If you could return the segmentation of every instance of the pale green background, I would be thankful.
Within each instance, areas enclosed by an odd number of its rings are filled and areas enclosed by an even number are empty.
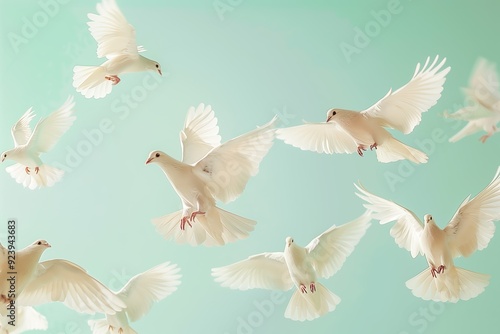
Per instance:
[[[48,163],[59,162],[64,164],[70,150],[86,144],[85,131],[95,130],[103,119],[110,119],[114,127],[96,147],[54,187],[35,191],[24,189],[2,170],[13,162],[4,162],[0,176],[2,223],[12,216],[19,220],[18,247],[23,247],[38,238],[45,238],[54,246],[45,252],[42,259],[63,258],[76,262],[104,283],[117,290],[132,276],[162,262],[171,261],[182,267],[182,284],[176,293],[154,306],[150,313],[132,326],[140,333],[238,333],[238,319],[258,318],[255,301],[269,300],[272,292],[263,290],[235,291],[220,287],[210,276],[210,268],[235,262],[255,253],[283,250],[285,236],[292,235],[301,246],[332,225],[345,223],[363,213],[362,201],[354,195],[353,183],[360,179],[370,191],[403,204],[420,216],[431,212],[442,228],[469,193],[476,194],[489,183],[499,164],[500,134],[481,145],[478,134],[451,145],[446,140],[465,124],[446,121],[441,116],[444,110],[455,111],[464,101],[459,88],[466,85],[473,65],[479,55],[499,63],[500,1],[400,1],[401,11],[348,62],[339,48],[342,42],[353,44],[356,26],[362,29],[375,18],[371,12],[388,9],[387,0],[347,2],[343,1],[232,1],[236,6],[219,18],[211,0],[118,1],[123,13],[137,29],[137,41],[148,50],[144,55],[161,63],[165,74],[158,86],[124,118],[112,109],[125,106],[121,96],[138,92],[145,77],[160,78],[152,74],[127,74],[108,97],[98,100],[84,98],[72,88],[72,66],[100,64],[95,53],[96,44],[87,31],[87,12],[95,12],[95,1],[69,1],[58,6],[56,14],[15,50],[8,36],[21,35],[25,17],[31,23],[47,1],[1,0],[0,22],[1,28],[0,152],[13,147],[9,129],[30,105],[41,118],[63,103],[68,95],[75,95],[77,120],[52,151],[42,158]],[[222,208],[259,221],[254,232],[245,240],[217,248],[193,247],[163,240],[155,231],[150,219],[181,209],[180,200],[158,167],[143,164],[151,150],[161,149],[180,159],[179,135],[188,107],[203,102],[214,106],[224,142],[270,120],[275,113],[292,115],[281,119],[281,126],[301,124],[302,120],[323,121],[327,108],[342,107],[360,110],[373,104],[391,88],[398,88],[409,80],[417,63],[437,54],[447,57],[451,69],[438,104],[423,116],[422,122],[409,136],[395,135],[410,145],[425,142],[430,162],[419,166],[408,163],[380,164],[371,151],[363,159],[355,155],[323,155],[301,151],[277,141],[240,198]],[[494,236],[487,248],[455,263],[471,270],[491,274],[491,281],[485,292],[473,300],[451,304],[438,304],[418,299],[403,284],[427,266],[424,257],[413,259],[407,251],[399,248],[389,234],[390,227],[374,223],[343,267],[333,278],[320,281],[343,299],[336,310],[312,322],[294,322],[282,317],[291,292],[286,292],[259,326],[239,333],[495,333],[500,326],[500,266],[498,260],[500,236]],[[88,316],[78,314],[57,303],[37,307],[49,320],[49,333],[89,333]],[[392,187],[387,180],[392,174],[402,177]],[[433,130],[441,134],[432,139]],[[0,235],[4,242],[6,227]]]

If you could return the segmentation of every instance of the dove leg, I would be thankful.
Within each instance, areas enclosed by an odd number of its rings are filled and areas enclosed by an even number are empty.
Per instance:
[[[114,327],[111,325],[108,326],[108,331],[110,332],[114,332]]]
[[[37,175],[39,171],[39,167],[35,167],[35,171]]]
[[[300,284],[300,289],[302,293],[307,293],[307,288],[304,284]]]
[[[486,134],[481,137],[480,140],[483,143],[485,143],[487,139],[493,135],[497,130],[496,126],[495,125],[493,126],[492,127],[491,131],[490,131]]]
[[[377,149],[378,146],[377,143],[372,143],[374,144],[370,145],[370,150]]]
[[[431,275],[435,278],[437,278],[436,272],[437,273],[438,273],[438,269],[437,271],[436,269],[433,265],[430,270],[431,271]]]
[[[196,217],[199,214],[203,215],[207,212],[198,211],[196,211],[192,213],[190,217],[190,220],[193,221]]]
[[[119,328],[118,332],[119,334],[123,334],[124,331],[123,328]]]
[[[114,75],[106,75],[105,78],[106,80],[110,80],[114,86],[115,85],[118,84],[121,80],[118,76]]]
[[[191,227],[192,227],[191,223],[189,221],[189,217],[187,216],[185,216],[181,218],[180,223],[180,228],[181,230],[185,230],[185,227],[186,223]]]
[[[439,274],[444,273],[445,269],[445,266],[444,265],[440,265],[437,270],[438,275]]]
[[[30,170],[29,167],[25,167],[25,170],[26,174],[30,175],[28,174],[30,174]]]
[[[316,290],[315,282],[311,282],[310,285],[310,290],[313,294]]]
[[[359,156],[363,157],[363,151],[366,151],[366,147],[363,145],[358,145],[357,151],[359,155]]]

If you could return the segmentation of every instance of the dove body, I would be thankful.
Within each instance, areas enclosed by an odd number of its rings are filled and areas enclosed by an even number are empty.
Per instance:
[[[286,243],[284,252],[284,256],[288,269],[291,278],[297,288],[300,289],[304,286],[305,287],[309,287],[316,282],[316,273],[313,266],[307,259],[307,253],[306,249],[296,245],[290,237],[286,238]]]
[[[0,297],[2,302],[5,303],[10,300],[9,291],[11,287],[10,278],[15,277],[15,289],[14,293],[16,298],[21,294],[25,287],[30,281],[34,275],[36,269],[41,256],[46,249],[51,246],[45,241],[40,241],[40,244],[36,243],[28,246],[21,250],[16,252],[15,266],[14,270],[9,269],[7,258],[3,259],[2,262],[0,274]],[[18,273],[14,275],[8,273],[8,272],[14,272]]]
[[[162,170],[174,189],[181,199],[183,206],[183,217],[188,217],[195,211],[200,211],[204,212],[211,206],[215,206],[215,200],[208,191],[208,189],[194,171],[192,166],[179,161],[160,151],[154,151],[151,155],[155,159],[147,161],[156,163]],[[156,157],[157,153],[160,156]]]

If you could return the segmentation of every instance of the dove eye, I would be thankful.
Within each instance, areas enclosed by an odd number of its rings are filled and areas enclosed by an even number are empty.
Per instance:
[[[156,153],[155,156],[157,158],[161,155],[158,153]]]
[[[154,65],[157,67],[155,68],[159,68],[159,65],[158,64]]]
[[[37,245],[41,245],[42,243],[40,240],[37,244]]]
[[[333,111],[332,114],[332,116],[336,115],[336,111]]]

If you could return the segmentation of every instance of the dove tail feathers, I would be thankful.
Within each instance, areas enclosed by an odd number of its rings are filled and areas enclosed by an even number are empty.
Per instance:
[[[466,125],[458,132],[453,136],[449,138],[449,142],[456,142],[465,137],[475,133],[481,130],[482,127],[477,124],[476,122],[471,121]]]
[[[104,77],[108,74],[104,67],[98,66],[75,66],[73,70],[74,73],[73,78],[73,87],[79,92],[87,98],[103,98],[111,92],[112,88],[112,82]]]
[[[428,159],[426,154],[416,149],[406,145],[396,139],[392,137],[379,146],[378,145],[376,152],[378,160],[385,163],[390,162],[406,159],[411,161],[417,164],[420,163],[426,163]]]
[[[108,323],[107,319],[102,319],[98,320],[89,320],[88,323],[89,326],[92,331],[92,334],[108,334],[112,333],[131,334],[136,334],[138,333],[129,326],[121,327],[117,328],[116,326],[113,326],[114,330],[110,330],[110,323]]]
[[[406,282],[406,286],[410,289],[414,295],[425,300],[429,300],[445,302],[451,302],[455,303],[459,300],[467,300],[475,297],[482,293],[489,282],[490,276],[470,271],[457,267],[446,268],[444,273],[437,274],[435,279],[431,274],[430,269],[426,269],[411,279]]]
[[[16,182],[21,184],[26,187],[32,190],[43,187],[49,187],[53,186],[56,182],[60,181],[65,171],[63,171],[54,167],[43,164],[44,165],[39,166],[38,174],[35,170],[35,168],[29,168],[30,172],[28,175],[25,170],[26,166],[17,163],[13,165],[6,168],[6,170]]]
[[[166,239],[172,239],[179,244],[187,243],[193,246],[202,245],[208,246],[223,245],[227,243],[246,238],[253,229],[256,223],[255,221],[242,217],[216,207],[213,207],[207,210],[205,214],[199,214],[190,222],[191,226],[186,223],[185,230],[180,230],[180,222],[183,216],[182,210],[151,220],[156,227],[157,231]]]
[[[334,310],[341,300],[340,298],[325,287],[319,283],[315,283],[316,291],[314,292],[307,291],[307,293],[302,293],[301,290],[297,289],[291,298],[285,312],[285,317],[294,320],[299,321],[312,320]]]

